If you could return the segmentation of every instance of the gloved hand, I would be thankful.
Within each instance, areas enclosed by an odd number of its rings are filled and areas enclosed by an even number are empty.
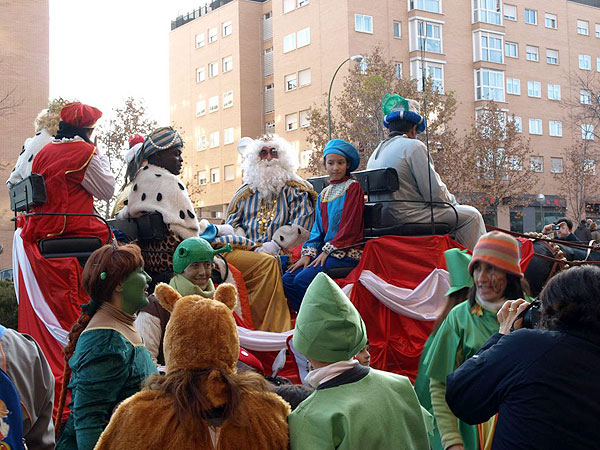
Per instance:
[[[281,248],[275,241],[271,240],[272,241],[264,242],[262,246],[255,249],[254,251],[257,252],[261,252],[266,253],[271,255],[275,255],[278,254]]]
[[[232,235],[234,234],[234,230],[232,226],[228,224],[225,224],[221,225],[216,225],[217,229],[217,236],[225,236]]]

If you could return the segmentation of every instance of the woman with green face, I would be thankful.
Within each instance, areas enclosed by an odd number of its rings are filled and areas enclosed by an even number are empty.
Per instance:
[[[117,246],[105,245],[92,254],[85,265],[82,275],[82,283],[91,298],[90,302],[82,307],[83,312],[69,333],[69,342],[65,349],[65,370],[63,378],[56,427],[59,437],[57,450],[73,449],[92,450],[109,420],[113,409],[122,401],[137,392],[146,378],[157,371],[134,323],[136,312],[148,304],[147,290],[150,278],[143,269],[143,261],[139,247],[132,245]],[[67,389],[71,392],[70,414],[62,427],[63,412]]]

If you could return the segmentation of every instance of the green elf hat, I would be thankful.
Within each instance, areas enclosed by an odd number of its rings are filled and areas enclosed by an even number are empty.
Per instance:
[[[219,249],[214,250],[208,241],[199,237],[193,237],[183,240],[177,247],[173,256],[173,269],[175,273],[182,273],[190,263],[199,262],[213,261],[215,255],[225,252],[231,252],[233,247],[229,244]]]
[[[308,358],[329,363],[350,360],[364,348],[367,342],[366,327],[359,313],[337,284],[324,273],[319,273],[308,287],[304,297],[297,318],[293,338],[293,347]]]
[[[473,279],[468,270],[469,264],[471,262],[472,256],[467,253],[467,250],[460,250],[455,247],[444,252],[447,267],[450,277],[451,288],[444,294],[447,296],[464,288],[469,288],[473,286]]]

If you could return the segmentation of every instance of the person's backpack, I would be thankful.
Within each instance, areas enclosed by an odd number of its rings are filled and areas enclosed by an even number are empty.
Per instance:
[[[14,384],[6,372],[0,369],[0,450],[21,450],[25,449],[23,442],[23,428],[22,413],[19,393],[18,393]],[[7,329],[0,325],[0,339]]]

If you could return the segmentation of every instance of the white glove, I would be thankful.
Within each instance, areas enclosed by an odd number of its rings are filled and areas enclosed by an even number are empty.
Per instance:
[[[234,230],[232,226],[228,224],[223,224],[225,225],[216,225],[217,229],[217,236],[225,236],[232,235],[234,234]]]
[[[268,253],[266,254],[274,255],[278,254],[281,248],[275,241],[271,240],[272,241],[264,242],[262,246],[255,249],[254,251],[257,252]]]

